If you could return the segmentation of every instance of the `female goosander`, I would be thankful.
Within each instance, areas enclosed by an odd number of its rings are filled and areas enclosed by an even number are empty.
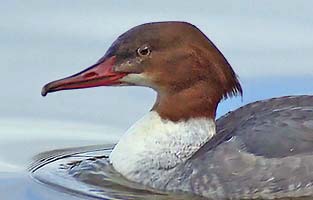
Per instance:
[[[157,22],[144,24],[131,29],[117,39],[98,62],[85,70],[72,76],[46,84],[42,91],[42,96],[55,91],[103,86],[130,86],[134,85],[150,87],[157,92],[157,100],[150,112],[131,127],[114,148],[110,156],[110,161],[115,170],[130,180],[160,190],[191,193],[213,199],[242,199],[298,197],[313,196],[313,96],[290,96],[255,102],[231,112],[215,122],[216,111],[219,101],[243,92],[236,75],[227,61],[219,50],[197,27],[185,22]]]

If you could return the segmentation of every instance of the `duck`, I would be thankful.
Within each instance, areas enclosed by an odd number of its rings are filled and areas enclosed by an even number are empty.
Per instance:
[[[141,86],[150,88],[157,92],[156,102],[147,114],[128,129],[115,146],[109,157],[110,163],[115,170],[128,180],[162,191],[173,192],[180,192],[197,195],[211,199],[264,199],[306,197],[313,196],[313,95],[285,96],[254,102],[230,112],[216,120],[216,112],[219,102],[235,96],[242,96],[243,91],[238,77],[225,57],[213,43],[200,29],[188,22],[172,21],[143,23],[132,28],[118,37],[111,45],[102,58],[93,65],[82,71],[71,76],[48,83],[42,89],[42,96],[58,91],[105,86]]]

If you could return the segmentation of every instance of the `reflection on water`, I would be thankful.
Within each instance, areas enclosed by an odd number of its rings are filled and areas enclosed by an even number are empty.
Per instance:
[[[108,155],[110,154],[113,145],[105,147],[103,146],[97,146],[60,150],[46,152],[38,155],[30,168],[31,174],[34,179],[50,187],[63,192],[81,196],[85,199],[87,198],[110,199],[171,199],[175,200],[192,199],[205,199],[200,197],[183,194],[171,194],[154,190],[127,180],[114,170],[108,161]]]

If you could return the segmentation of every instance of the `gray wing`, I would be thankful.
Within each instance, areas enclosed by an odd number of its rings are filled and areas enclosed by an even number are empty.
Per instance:
[[[198,155],[210,150],[233,137],[240,141],[241,150],[251,153],[258,156],[262,156],[268,158],[276,158],[308,153],[313,153],[313,96],[286,96],[252,103],[229,113],[217,120],[217,135],[203,147],[197,154]]]

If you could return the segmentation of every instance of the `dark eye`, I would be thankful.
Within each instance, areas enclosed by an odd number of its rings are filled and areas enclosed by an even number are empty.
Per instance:
[[[147,46],[143,47],[141,47],[137,49],[137,54],[140,56],[146,56],[150,55],[151,51],[149,47]]]

